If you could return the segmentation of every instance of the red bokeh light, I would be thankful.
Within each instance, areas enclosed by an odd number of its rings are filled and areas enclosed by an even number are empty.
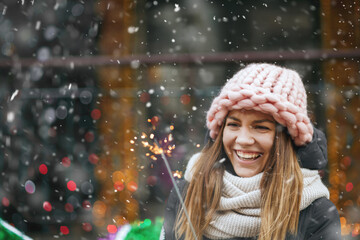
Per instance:
[[[8,207],[10,203],[9,199],[5,197],[3,197],[2,200],[2,205],[6,207]]]
[[[101,116],[101,111],[98,109],[94,109],[93,111],[92,109],[91,116],[94,120],[98,120]]]
[[[65,211],[68,212],[73,212],[74,210],[74,208],[72,204],[68,203],[66,203],[64,209],[65,207]]]
[[[75,182],[70,180],[69,182],[68,180],[67,187],[70,191],[75,191],[76,189],[76,183]]]
[[[68,235],[69,234],[69,230],[67,226],[60,226],[60,232],[65,235]]]
[[[46,201],[44,202],[43,203],[43,209],[48,212],[50,212],[52,210],[52,206],[50,202]]]
[[[71,161],[70,158],[66,157],[65,157],[63,158],[62,159],[62,165],[65,167],[69,167],[71,165]]]
[[[116,181],[114,184],[114,189],[118,191],[122,191],[124,188],[124,184],[120,181]]]
[[[84,200],[82,204],[82,207],[85,209],[90,209],[91,208],[91,204],[88,200]]]
[[[89,223],[82,223],[82,229],[87,232],[93,231],[92,230],[92,225]]]
[[[348,192],[352,191],[353,187],[353,183],[350,182],[346,184],[346,191]]]
[[[99,160],[99,158],[96,154],[92,153],[94,154],[90,154],[88,158],[89,162],[93,164],[97,164]]]
[[[88,142],[93,142],[95,137],[93,132],[87,132],[85,135],[85,141]]]
[[[189,104],[191,99],[189,95],[185,94],[183,94],[180,98],[180,102],[185,105]]]
[[[150,94],[146,92],[144,92],[140,94],[140,101],[143,103],[145,103],[149,101],[150,99]]]
[[[41,164],[39,167],[39,172],[44,175],[47,174],[48,170],[47,166],[45,164]]]
[[[107,231],[110,233],[116,233],[117,231],[117,227],[114,225],[108,225],[107,227]]]

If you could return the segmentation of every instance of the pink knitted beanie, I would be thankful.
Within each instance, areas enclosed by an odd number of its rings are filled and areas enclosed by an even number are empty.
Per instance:
[[[207,114],[207,126],[210,131],[210,138],[215,139],[218,134],[222,124],[229,111],[236,109],[257,110],[272,115],[276,121],[287,128],[296,145],[300,146],[312,141],[313,129],[307,114],[307,98],[303,83],[297,72],[277,66],[269,64],[250,64],[245,68],[236,73],[225,85],[218,96],[214,99]]]

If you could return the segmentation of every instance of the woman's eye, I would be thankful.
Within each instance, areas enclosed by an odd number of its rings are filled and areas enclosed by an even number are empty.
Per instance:
[[[265,126],[255,126],[256,129],[265,130],[269,130],[271,129]]]
[[[237,123],[233,123],[231,122],[226,125],[228,126],[238,126],[238,124]]]

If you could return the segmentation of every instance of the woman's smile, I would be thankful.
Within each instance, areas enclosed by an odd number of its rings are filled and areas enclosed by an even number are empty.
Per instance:
[[[257,159],[263,155],[262,153],[254,152],[245,151],[239,150],[235,150],[235,152],[239,159],[245,161],[253,161]]]

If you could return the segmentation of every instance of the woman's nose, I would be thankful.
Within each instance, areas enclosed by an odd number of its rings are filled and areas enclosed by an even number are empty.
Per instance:
[[[243,128],[238,134],[236,138],[236,143],[240,144],[241,145],[250,145],[255,143],[255,141],[254,137],[248,129]]]

